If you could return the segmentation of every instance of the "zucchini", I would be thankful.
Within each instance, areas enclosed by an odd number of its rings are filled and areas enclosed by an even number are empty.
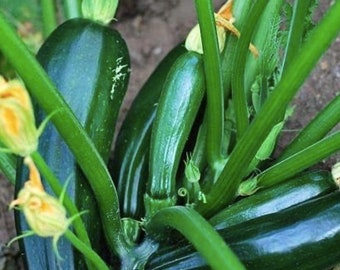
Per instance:
[[[38,52],[37,58],[59,90],[61,94],[72,109],[92,139],[104,161],[108,160],[117,118],[121,103],[125,94],[129,77],[129,57],[126,44],[118,32],[108,27],[99,24],[87,19],[78,18],[67,21],[58,27],[48,38]],[[63,184],[65,180],[70,180],[67,188],[68,194],[75,202],[79,210],[90,210],[87,214],[82,217],[88,232],[93,247],[99,254],[103,254],[106,247],[101,228],[99,214],[93,193],[69,149],[52,124],[48,124],[39,140],[39,151],[50,167]],[[73,247],[63,238],[58,244],[59,249],[64,260],[59,262],[55,259],[50,240],[34,236],[23,240],[22,245],[28,269],[69,269],[82,268],[81,259],[73,256]],[[28,229],[24,220],[20,214],[17,219],[21,231]],[[40,109],[36,107],[37,121],[40,121],[46,117]],[[26,178],[23,172],[17,182],[17,190],[21,187]]]
[[[120,202],[122,216],[139,220],[144,214],[143,199],[143,195],[145,191],[146,182],[148,178],[148,161],[151,131],[156,113],[159,97],[167,75],[172,65],[180,55],[186,52],[183,44],[181,43],[168,53],[150,76],[139,92],[132,104],[121,127],[115,144],[113,157],[109,162],[109,167],[112,177],[116,182],[117,190]]]
[[[260,217],[226,229],[218,231],[248,269],[260,270],[263,269],[292,269],[296,270],[317,269],[328,269],[336,264],[340,262],[340,249],[338,248],[340,241],[340,192],[337,191],[292,207],[282,211]],[[209,269],[203,259],[198,253],[194,251],[192,246],[186,244],[181,247],[169,246],[161,248],[154,254],[150,257],[145,269],[151,269],[155,270],[164,269]]]
[[[202,56],[194,52],[189,51],[179,57],[173,65],[167,77],[160,97],[155,120],[152,129],[149,162],[149,179],[147,186],[145,197],[146,217],[150,217],[160,208],[174,205],[176,201],[176,183],[175,179],[182,154],[185,145],[199,109],[204,95],[205,85]]]
[[[258,217],[280,211],[306,201],[323,195],[335,190],[336,186],[329,171],[323,170],[306,172],[300,176],[296,177],[267,189],[261,191],[243,199],[235,203],[221,211],[210,219],[210,223],[217,229],[224,229]]]

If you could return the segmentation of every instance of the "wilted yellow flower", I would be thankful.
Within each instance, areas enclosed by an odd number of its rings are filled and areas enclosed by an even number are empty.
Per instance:
[[[233,34],[237,36],[239,38],[241,34],[239,31],[233,24],[235,22],[235,18],[233,17],[232,8],[233,2],[232,0],[228,0],[219,10],[215,16],[217,27],[222,27],[229,31]],[[250,42],[249,49],[255,57],[258,57],[259,53],[256,47],[251,43]]]
[[[72,221],[72,218],[68,219],[66,216],[66,211],[61,201],[46,193],[41,182],[40,175],[32,160],[28,156],[25,161],[29,168],[29,179],[19,193],[17,199],[10,204],[10,209],[17,206],[22,211],[32,231],[33,232],[27,235],[35,234],[42,237],[53,237],[53,244],[56,254],[59,256],[56,248],[58,239],[65,233]],[[21,235],[13,240],[23,237]]]
[[[203,54],[203,45],[201,39],[201,33],[199,25],[197,23],[192,29],[189,33],[187,37],[185,42],[185,46],[188,51],[192,51],[196,52],[200,54]],[[220,52],[222,52],[224,48],[226,37],[226,35],[224,27],[220,26],[217,25],[216,29],[217,33],[219,49]]]
[[[235,19],[232,13],[232,6],[233,2],[232,0],[228,0],[219,10],[215,15],[216,27],[217,36],[218,40],[219,50],[221,53],[223,50],[225,45],[226,35],[226,31],[228,31],[235,35],[239,38],[241,34],[238,29],[234,25]],[[186,49],[190,51],[194,51],[198,53],[203,54],[203,47],[201,39],[201,35],[198,23],[189,33],[186,39],[185,44]],[[249,44],[249,49],[256,58],[258,55],[258,50],[253,44]]]
[[[0,75],[0,140],[9,152],[25,157],[28,156],[37,149],[38,143],[38,138],[41,132],[36,128],[32,105],[28,94],[25,88],[19,81],[15,80],[7,82]]]
[[[232,11],[232,6],[233,2],[234,1],[230,0],[223,5],[222,6],[217,13],[217,14],[221,16],[225,19],[232,23],[236,20],[235,19],[233,16]]]

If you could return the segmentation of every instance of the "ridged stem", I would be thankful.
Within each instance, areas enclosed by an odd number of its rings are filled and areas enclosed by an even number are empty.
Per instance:
[[[268,3],[268,1],[264,0],[258,0],[255,5],[250,11],[251,16],[249,16],[247,21],[245,21],[241,27],[241,35],[238,40],[234,54],[232,80],[231,79],[232,88],[232,100],[234,105],[236,125],[236,130],[237,138],[240,139],[243,135],[247,129],[249,125],[248,114],[248,108],[247,97],[245,88],[244,83],[245,65],[248,53],[248,49],[253,31],[255,27],[248,27],[256,24],[263,11]]]
[[[216,31],[216,25],[213,8],[211,0],[195,0],[197,15],[201,33],[203,49],[203,58],[207,92],[207,146],[207,159],[210,166],[214,168],[216,163],[218,164],[222,158],[221,149],[223,135],[224,115],[224,102],[222,80],[220,55]]]

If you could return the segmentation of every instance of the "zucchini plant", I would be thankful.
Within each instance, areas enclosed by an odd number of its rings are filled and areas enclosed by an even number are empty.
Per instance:
[[[17,79],[0,78],[0,169],[15,187],[15,199],[10,205],[15,211],[18,236],[11,241],[18,240],[27,269],[328,269],[340,262],[337,247],[340,243],[338,175],[332,176],[329,170],[316,170],[311,167],[340,149],[340,133],[332,130],[339,122],[339,97],[335,98],[310,121],[280,154],[275,156],[277,141],[294,109],[290,104],[295,95],[319,59],[340,32],[340,2],[336,1],[317,24],[313,25],[311,19],[317,1],[252,0],[228,0],[215,13],[212,0],[194,0],[198,24],[192,28],[185,41],[174,47],[155,69],[134,100],[119,131],[115,129],[120,108],[128,86],[130,69],[129,52],[123,38],[110,22],[114,19],[119,0],[89,0],[75,1],[65,0],[61,2],[64,21],[59,24],[53,1],[42,1],[44,42],[34,57],[0,11],[0,50],[15,72]],[[118,138],[112,147],[115,132]]]

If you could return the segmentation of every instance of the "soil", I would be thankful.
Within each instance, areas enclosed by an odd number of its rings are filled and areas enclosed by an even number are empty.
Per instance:
[[[122,109],[119,124],[122,121],[133,99],[145,81],[162,58],[177,44],[184,39],[191,27],[196,23],[195,12],[193,1],[185,0],[169,0],[165,1],[147,0],[136,1],[132,0],[124,0],[117,15],[118,20],[115,25],[127,42],[131,55],[132,68],[129,89]],[[333,42],[331,47],[324,55],[304,85],[294,101],[295,107],[295,115],[288,121],[286,131],[279,142],[279,147],[283,147],[297,131],[307,124],[309,120],[335,96],[340,88],[340,37]],[[4,245],[15,235],[13,213],[8,210],[8,204],[13,198],[13,187],[0,175],[0,270],[7,269],[21,269],[18,248],[15,244],[8,248]],[[332,0],[321,0],[315,17],[320,18],[330,4]],[[334,157],[321,166],[328,168],[336,161]],[[215,0],[216,9],[225,1]]]

